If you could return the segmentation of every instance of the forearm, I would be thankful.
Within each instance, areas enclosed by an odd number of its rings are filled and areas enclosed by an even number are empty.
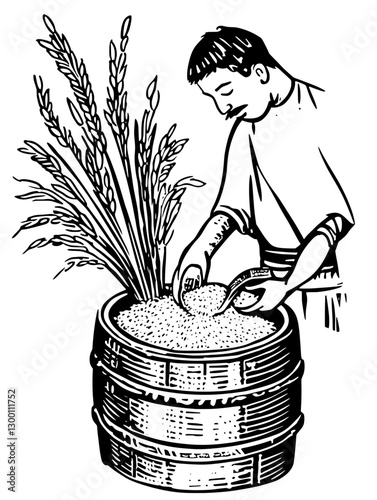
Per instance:
[[[228,215],[219,213],[212,216],[204,225],[194,240],[186,249],[183,253],[173,277],[173,295],[176,302],[183,305],[183,292],[200,286],[206,282],[210,267],[210,259],[221,245],[230,235],[234,231],[235,227],[234,221]]]
[[[300,255],[292,271],[287,280],[287,286],[289,291],[292,292],[308,281],[318,272],[330,250],[330,245],[328,239],[325,235],[316,233],[313,238],[309,240]]]
[[[206,255],[207,258],[211,258],[219,248],[232,233],[235,229],[235,222],[226,214],[217,213],[210,218],[204,225],[196,237],[187,250],[194,247],[200,252]]]
[[[309,281],[320,269],[325,259],[330,251],[335,249],[340,239],[347,233],[350,228],[351,224],[338,214],[332,214],[318,226],[313,231],[308,237],[308,241],[300,255],[292,272],[287,281],[288,289],[292,291]]]

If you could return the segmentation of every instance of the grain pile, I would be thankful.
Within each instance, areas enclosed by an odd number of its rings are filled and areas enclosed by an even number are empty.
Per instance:
[[[135,304],[129,309],[120,313],[116,320],[119,326],[137,339],[172,350],[212,350],[229,348],[244,345],[269,335],[275,331],[275,327],[273,323],[258,316],[247,316],[239,313],[231,306],[222,314],[214,316],[220,307],[225,297],[226,291],[225,287],[211,284],[186,293],[184,299],[186,310],[176,304],[172,296],[165,296],[161,298]],[[250,294],[242,292],[237,299],[239,305],[243,303],[250,303]]]

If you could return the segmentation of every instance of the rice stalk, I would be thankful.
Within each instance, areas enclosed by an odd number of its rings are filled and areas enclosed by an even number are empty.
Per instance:
[[[127,110],[127,93],[124,83],[127,67],[127,60],[126,49],[129,39],[128,35],[132,18],[129,15],[122,24],[119,51],[113,41],[110,42],[109,49],[109,84],[107,88],[108,97],[106,102],[109,109],[104,111],[105,117],[112,131],[114,139],[116,144],[123,168],[125,182],[123,184],[126,191],[131,202],[131,206],[127,207],[124,214],[131,245],[134,256],[138,267],[143,270],[141,276],[143,280],[143,285],[147,291],[146,295],[150,297],[151,282],[147,277],[149,268],[145,261],[145,254],[148,250],[143,243],[143,238],[140,231],[139,221],[135,215],[138,209],[138,183],[131,165],[128,149],[129,127],[129,116]]]
[[[149,103],[149,108],[145,108],[140,126],[137,120],[135,120],[134,130],[135,138],[135,170],[139,188],[138,191],[138,209],[137,214],[138,226],[141,230],[141,234],[139,240],[143,245],[143,251],[145,258],[145,268],[148,269],[148,280],[154,296],[158,296],[162,293],[162,289],[163,284],[159,282],[156,272],[158,268],[157,255],[154,237],[155,213],[155,201],[153,197],[151,170],[151,163],[152,153],[157,127],[153,122],[153,118],[159,102],[158,92],[156,93],[157,78],[155,78],[148,87],[146,93]]]
[[[34,75],[33,77],[36,90],[37,99],[40,112],[50,133],[55,137],[60,145],[65,148],[68,148],[81,166],[85,169],[85,165],[82,160],[82,153],[72,136],[71,131],[60,125],[59,117],[56,116],[53,111],[53,106],[50,97],[50,89],[45,90],[42,77]],[[89,176],[90,172],[88,172]]]
[[[86,256],[81,256],[79,257],[72,257],[65,260],[65,266],[54,276],[54,280],[56,278],[64,272],[68,272],[71,269],[75,267],[83,267],[89,265],[94,266],[99,269],[106,269],[106,264],[105,262],[95,258]]]
[[[82,153],[73,139],[71,131],[60,125],[59,117],[54,114],[53,107],[50,97],[50,89],[44,90],[43,81],[41,77],[34,77],[40,112],[44,119],[46,125],[50,132],[57,140],[61,146],[69,149],[72,153],[92,184],[95,194],[107,215],[107,219],[112,219],[116,209],[116,203],[108,172],[105,170],[102,176],[99,170],[103,167],[99,158],[95,159],[89,148],[85,151],[85,159],[83,160]],[[69,105],[72,113],[76,118],[77,122],[82,124],[77,117],[78,113],[73,103],[68,98]]]
[[[45,201],[54,204],[51,211],[25,218],[15,236],[23,231],[49,225],[63,228],[66,234],[56,234],[50,238],[40,238],[33,241],[26,250],[51,246],[62,246],[76,255],[67,259],[64,266],[56,276],[77,267],[92,266],[101,269],[108,269],[127,289],[131,288],[136,298],[145,300],[161,296],[165,288],[166,248],[173,234],[173,226],[181,206],[181,200],[188,187],[204,185],[201,181],[187,177],[173,184],[169,184],[169,175],[187,141],[172,139],[177,125],[172,126],[156,146],[157,128],[155,117],[160,100],[156,76],[146,90],[147,105],[140,121],[135,120],[133,134],[130,129],[130,120],[127,108],[127,91],[125,85],[127,66],[126,50],[129,40],[131,17],[127,17],[122,24],[119,46],[111,40],[109,48],[109,81],[104,115],[113,135],[120,161],[120,169],[116,170],[107,148],[107,139],[103,131],[91,83],[83,60],[77,58],[65,36],[57,31],[51,19],[44,15],[44,21],[49,33],[49,39],[37,41],[55,61],[57,68],[68,80],[76,102],[67,97],[67,105],[74,122],[81,132],[83,147],[79,147],[71,130],[64,126],[54,111],[49,89],[45,89],[42,77],[33,76],[39,109],[48,130],[62,148],[68,149],[73,155],[75,166],[68,163],[56,148],[48,142],[47,149],[32,141],[25,141],[25,146],[19,149],[52,176],[51,186],[46,187],[37,182],[23,179],[19,182],[28,183],[30,191],[17,197],[22,200]],[[134,139],[134,158],[129,157],[129,137]],[[82,175],[89,181],[83,182]]]
[[[49,32],[50,40],[38,40],[39,45],[43,47],[47,52],[55,61],[58,70],[67,78],[84,118],[82,122],[84,126],[84,132],[92,148],[92,153],[97,152],[98,168],[102,168],[107,143],[106,138],[102,130],[101,121],[97,111],[97,107],[91,83],[83,60],[78,60],[64,34],[60,34],[56,29],[54,24],[48,16],[43,16],[44,22]]]
[[[99,243],[103,248],[108,260],[118,263],[118,268],[122,270],[122,283],[127,283],[127,287],[133,288],[136,294],[135,286],[137,284],[133,270],[129,263],[124,264],[122,261],[122,255],[118,253],[113,243],[109,243],[107,239],[102,236],[107,234],[102,229],[100,222],[95,217],[92,212],[83,206],[77,207],[77,199],[71,196],[67,197],[67,192],[59,190],[59,185],[52,184],[52,189],[46,188],[37,182],[26,179],[15,179],[19,182],[28,184],[28,187],[34,190],[15,197],[22,200],[54,202],[55,206],[52,214],[43,214],[30,217],[23,221],[19,229],[14,235],[14,237],[24,230],[38,227],[47,224],[62,224],[68,232],[79,232],[85,237]],[[55,168],[50,173],[61,172],[58,162],[54,163]],[[104,266],[106,267],[114,274],[113,270],[108,266]],[[115,278],[119,279],[118,271]]]
[[[109,217],[117,228],[130,242],[129,257],[133,262],[134,269],[142,288],[142,293],[145,299],[148,293],[143,284],[143,275],[139,272],[140,266],[135,250],[134,236],[130,224],[127,209],[113,164],[107,152],[107,141],[102,129],[101,121],[98,112],[91,83],[83,60],[78,60],[64,34],[60,34],[56,29],[54,24],[48,16],[44,16],[44,21],[50,35],[50,40],[38,40],[38,42],[56,62],[57,69],[68,79],[76,100],[84,118],[82,127],[84,134],[83,139],[91,157],[91,161],[94,171],[94,175],[101,177],[105,188],[97,194],[101,202],[110,209]],[[122,215],[121,219],[115,216],[118,204]],[[77,110],[74,117],[81,116]]]
[[[96,213],[98,213],[103,223],[114,238],[121,242],[121,251],[124,251],[124,244],[112,227],[106,214],[102,210],[95,197],[91,196],[75,172],[51,145],[48,145],[55,155],[51,154],[35,142],[29,141],[25,141],[27,148],[19,148],[20,152],[30,155],[32,160],[36,162],[55,179],[58,183],[52,185],[53,190],[48,192],[39,190],[39,198],[44,193],[44,197],[53,201],[57,194],[62,195],[66,202],[73,201],[78,201],[84,210],[87,206],[89,202],[94,206],[94,210],[88,210],[89,214],[96,218]],[[125,260],[127,265],[131,265],[130,264],[127,252],[121,254]],[[96,219],[98,227],[102,227],[102,224]],[[25,195],[21,195],[20,199],[27,199]],[[85,192],[85,197],[81,194]]]

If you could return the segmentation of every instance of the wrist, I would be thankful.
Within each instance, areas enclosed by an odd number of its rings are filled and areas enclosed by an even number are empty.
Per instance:
[[[286,279],[285,282],[287,293],[289,295],[295,291],[300,287],[301,283],[299,283],[296,277],[292,275]]]

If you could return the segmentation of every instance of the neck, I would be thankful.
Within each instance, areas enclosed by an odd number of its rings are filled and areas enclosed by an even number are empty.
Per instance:
[[[294,84],[294,79],[288,75],[278,68],[270,69],[270,79],[269,84],[270,100],[272,107],[277,107],[281,105],[288,99],[292,92]]]

